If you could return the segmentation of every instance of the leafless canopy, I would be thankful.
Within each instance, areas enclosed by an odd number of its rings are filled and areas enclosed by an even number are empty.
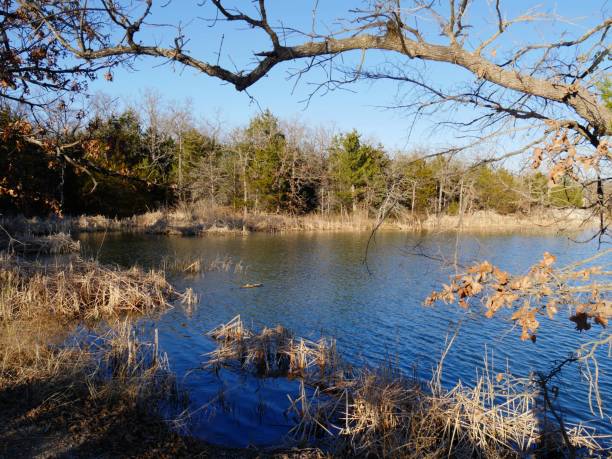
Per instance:
[[[101,69],[112,66],[124,59],[120,56],[114,56],[110,58],[91,60],[78,59],[55,38],[55,34],[60,34],[68,39],[79,43],[80,48],[89,49],[106,41],[100,34],[100,20],[104,18],[94,9],[87,7],[87,2],[38,2],[50,9],[42,18],[38,12],[22,2],[11,0],[0,0],[0,100],[35,106],[47,105],[67,94],[74,94],[84,91],[88,80],[95,78]]]
[[[362,7],[347,12],[337,29],[321,34],[314,30],[302,31],[269,17],[265,0],[243,5],[245,11],[222,0],[213,0],[192,5],[198,15],[198,5],[205,10],[204,15],[216,15],[215,20],[233,22],[264,33],[269,39],[269,49],[254,53],[255,65],[232,70],[192,55],[187,48],[188,39],[179,25],[170,45],[165,46],[154,41],[145,29],[153,27],[155,7],[154,0],[125,1],[107,0],[17,0],[18,9],[1,13],[7,23],[16,13],[30,22],[31,30],[54,34],[55,41],[51,43],[88,62],[101,62],[131,56],[153,56],[177,62],[233,84],[239,90],[245,90],[266,75],[277,65],[287,61],[306,60],[308,68],[350,51],[382,50],[405,58],[392,68],[376,69],[356,68],[356,77],[392,78],[413,83],[444,101],[463,103],[486,109],[493,120],[505,117],[546,121],[575,130],[595,145],[601,137],[612,133],[612,113],[601,103],[594,85],[606,72],[611,47],[608,36],[612,18],[603,16],[601,22],[578,36],[545,43],[531,43],[507,52],[497,52],[499,42],[521,24],[560,19],[531,9],[514,17],[506,17],[500,0],[478,2],[471,0],[428,1],[418,0],[402,3],[398,0],[361,3]],[[409,70],[413,59],[446,63],[466,69],[474,77],[471,90],[448,94],[438,90]],[[488,37],[480,37],[474,29],[472,10],[489,9],[495,26]]]

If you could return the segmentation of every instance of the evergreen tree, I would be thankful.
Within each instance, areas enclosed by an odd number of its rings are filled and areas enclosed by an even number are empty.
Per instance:
[[[245,132],[245,139],[248,144],[241,147],[250,150],[250,160],[247,173],[250,184],[255,195],[253,206],[257,208],[261,207],[266,210],[280,211],[287,199],[286,194],[289,188],[286,165],[284,161],[285,151],[285,137],[281,131],[278,119],[268,110],[252,119]]]
[[[388,161],[382,148],[362,143],[358,132],[354,130],[348,133],[338,136],[333,141],[330,158],[331,174],[336,196],[344,207],[351,207],[354,213],[359,202],[367,200],[369,204],[374,204],[376,200],[376,193],[384,189],[384,176],[383,171]]]
[[[507,214],[516,212],[519,207],[520,196],[516,192],[518,185],[514,177],[506,169],[502,168],[495,170],[486,165],[479,167],[476,171],[476,178],[475,182],[477,203],[480,209],[488,209],[493,210],[501,214]]]

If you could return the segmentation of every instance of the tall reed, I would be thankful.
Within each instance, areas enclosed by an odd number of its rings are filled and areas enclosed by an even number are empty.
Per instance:
[[[428,457],[484,457],[489,458],[518,457],[555,451],[564,455],[568,450],[558,434],[559,427],[540,410],[542,402],[538,384],[529,378],[517,378],[508,373],[493,375],[485,360],[485,368],[472,388],[460,383],[450,389],[444,388],[440,381],[441,366],[428,383],[404,376],[389,360],[376,368],[354,368],[346,364],[337,353],[334,340],[310,341],[295,337],[283,327],[265,328],[259,333],[249,330],[237,315],[229,323],[220,325],[208,334],[218,342],[218,348],[209,355],[208,366],[228,365],[251,372],[258,377],[281,376],[300,378],[300,395],[291,401],[289,410],[297,419],[291,432],[297,440],[316,442],[326,436],[330,450],[341,456],[417,458]],[[585,453],[603,450],[600,437],[583,426],[578,425],[568,428],[573,447]],[[313,388],[309,396],[306,386]]]
[[[169,299],[178,295],[160,271],[145,271],[137,267],[126,270],[121,268],[104,266],[97,262],[78,259],[59,265],[43,265],[36,263],[27,262],[14,256],[0,254],[0,321],[21,318],[43,317],[47,315],[65,319],[82,319],[87,320],[114,317],[124,314],[138,314],[155,312],[169,307]]]

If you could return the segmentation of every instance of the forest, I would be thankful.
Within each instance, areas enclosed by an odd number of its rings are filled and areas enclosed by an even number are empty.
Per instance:
[[[34,128],[6,103],[1,113],[0,202],[5,215],[18,213],[33,216],[99,214],[111,217],[124,217],[180,202],[203,202],[208,205],[229,207],[236,211],[250,211],[294,215],[317,213],[323,216],[360,214],[373,217],[384,201],[392,195],[395,205],[394,214],[427,215],[470,213],[480,210],[491,210],[503,215],[541,213],[552,208],[587,208],[594,200],[594,187],[583,185],[566,174],[551,185],[545,174],[529,166],[507,168],[488,162],[421,151],[387,151],[382,144],[368,140],[356,130],[340,133],[294,121],[281,120],[267,110],[252,118],[248,125],[225,132],[221,127],[195,120],[192,106],[166,103],[160,95],[148,94],[141,104],[110,113],[100,109],[110,98],[99,94],[84,113],[63,113],[59,144],[70,145],[70,156],[46,153],[45,146],[23,141],[22,133]]]

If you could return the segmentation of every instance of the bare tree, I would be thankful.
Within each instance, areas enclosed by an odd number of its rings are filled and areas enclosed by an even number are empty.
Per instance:
[[[0,5],[0,102],[4,103],[10,101],[35,107],[42,106],[60,99],[66,95],[77,94],[86,89],[87,81],[96,78],[99,71],[113,66],[126,58],[115,56],[93,60],[74,60],[62,43],[55,39],[55,34],[61,34],[77,42],[84,48],[90,48],[103,37],[99,36],[100,22],[105,16],[95,12],[95,8],[85,8],[77,2],[46,2],[55,9],[54,14],[41,18],[38,12],[29,8],[21,2],[12,0],[1,0]],[[106,78],[113,78],[109,72]]]
[[[496,29],[489,37],[474,44],[469,40],[471,0],[449,0],[448,4],[413,0],[411,7],[405,7],[398,1],[372,2],[371,7],[347,12],[346,26],[324,35],[312,32],[299,32],[288,26],[274,26],[269,19],[264,0],[258,2],[258,16],[251,16],[235,8],[229,8],[223,0],[211,0],[224,20],[238,22],[266,33],[270,40],[272,48],[254,54],[258,61],[254,68],[231,71],[192,56],[184,49],[185,37],[179,34],[170,48],[136,41],[136,36],[151,13],[154,0],[142,0],[140,14],[134,15],[131,3],[101,0],[97,6],[91,6],[87,2],[61,1],[48,2],[19,0],[20,7],[31,17],[31,24],[42,23],[54,34],[58,44],[79,57],[90,60],[115,57],[149,55],[176,61],[233,84],[241,91],[255,83],[281,62],[320,57],[332,57],[348,51],[382,50],[400,54],[410,59],[441,62],[464,68],[474,76],[477,84],[472,93],[436,94],[443,100],[471,104],[490,111],[492,116],[510,116],[540,120],[554,120],[557,124],[574,129],[589,138],[610,134],[612,116],[593,90],[593,76],[600,74],[610,51],[606,38],[612,19],[607,18],[580,36],[573,39],[528,44],[506,56],[492,51],[506,32],[517,25],[553,18],[532,9],[514,18],[504,18],[499,0],[495,1]],[[120,41],[114,44],[108,36],[105,40],[86,41],[81,38],[103,12],[124,32]],[[575,116],[565,119],[545,114],[553,109],[534,109],[535,98],[568,108]],[[52,20],[75,4],[68,14],[80,11],[81,22],[74,22],[61,29]],[[509,103],[500,96],[486,95],[491,84],[517,93],[515,103]],[[438,28],[428,33],[417,25],[420,17],[430,18],[438,24]],[[291,32],[306,37],[303,43],[289,46],[285,45]],[[394,78],[393,73],[365,73],[371,77]],[[582,50],[585,45],[588,55],[564,52],[563,49]],[[413,82],[432,92],[416,75]],[[410,75],[404,75],[397,78],[409,81]]]
[[[185,164],[186,160],[185,155],[185,133],[194,126],[192,103],[188,99],[183,106],[175,104],[171,107],[169,121],[171,131],[175,139],[176,146],[178,190],[181,196],[184,194],[184,186]]]

